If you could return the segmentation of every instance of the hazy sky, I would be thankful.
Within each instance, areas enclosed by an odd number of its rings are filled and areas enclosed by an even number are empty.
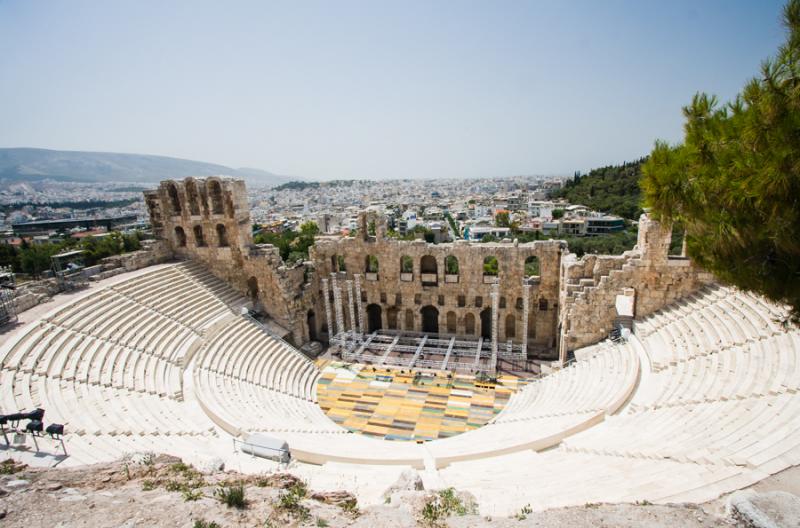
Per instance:
[[[781,1],[762,0],[523,2],[501,1],[287,1],[279,3],[232,1],[0,1],[0,146],[149,153],[255,168],[313,179],[504,176],[518,174],[564,174],[647,155],[657,137],[677,142],[682,134],[682,108],[696,91],[708,91],[728,100],[782,42]]]

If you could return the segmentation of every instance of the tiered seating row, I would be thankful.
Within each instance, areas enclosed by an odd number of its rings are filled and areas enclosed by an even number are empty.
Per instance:
[[[660,370],[695,357],[778,335],[782,330],[776,320],[777,312],[761,299],[726,288],[715,287],[707,289],[685,300],[679,302],[636,323],[636,333],[642,341],[652,362],[654,370]]]
[[[631,406],[635,410],[722,400],[739,399],[755,396],[777,395],[786,392],[796,392],[800,387],[800,336],[796,333],[783,333],[761,340],[747,343],[741,347],[737,346],[704,356],[699,356],[652,374],[649,390],[639,392]]]
[[[315,385],[320,372],[312,362],[282,341],[267,334],[255,323],[245,318],[240,317],[211,338],[205,350],[201,352],[197,362],[197,368],[207,370],[215,374],[248,382],[275,391],[314,402]]]
[[[214,323],[218,319],[229,314],[232,308],[243,304],[244,300],[239,294],[200,265],[193,263],[181,263],[115,286],[114,290],[137,302],[169,317],[198,332]]]
[[[753,397],[742,400],[721,401],[683,405],[633,413],[608,419],[602,426],[565,441],[566,449],[634,457],[668,458],[680,461],[704,463],[722,463],[755,467],[768,463],[797,447],[800,430],[800,395],[787,393],[775,396]]]
[[[597,411],[613,413],[622,405],[634,389],[639,371],[638,357],[632,347],[627,343],[617,344],[608,341],[601,347],[595,347],[589,358],[583,361],[576,361],[566,368],[527,385],[520,391],[514,394],[505,409],[494,419],[493,423],[500,423],[533,419],[541,417]]]

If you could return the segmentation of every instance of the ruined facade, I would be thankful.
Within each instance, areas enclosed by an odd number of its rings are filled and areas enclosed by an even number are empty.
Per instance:
[[[606,337],[619,315],[616,309],[617,295],[633,296],[633,318],[638,319],[651,314],[671,303],[696,291],[714,280],[712,275],[705,272],[684,256],[670,256],[671,226],[654,221],[645,213],[640,218],[637,243],[634,249],[618,256],[586,255],[578,260],[574,254],[565,254],[561,264],[559,301],[562,308],[559,316],[560,340],[559,347],[561,361],[565,360],[568,352],[596,342]]]
[[[554,350],[557,342],[559,275],[560,260],[564,245],[558,241],[541,241],[524,244],[508,243],[471,243],[464,241],[441,244],[430,244],[421,240],[401,241],[383,236],[383,229],[376,229],[376,236],[326,237],[319,240],[312,249],[312,260],[320,278],[338,272],[340,282],[360,274],[361,302],[364,312],[366,333],[381,328],[489,338],[491,334],[491,290],[495,283],[499,288],[497,332],[499,342],[523,343],[525,296],[528,295],[527,342],[531,351],[537,350],[543,353]],[[526,276],[525,264],[535,258],[539,268],[536,275]],[[497,273],[487,272],[484,266],[494,258],[497,263]],[[345,326],[351,329],[353,325],[346,313]],[[319,305],[316,313],[324,313],[324,306]],[[369,232],[362,228],[358,234]]]
[[[264,310],[296,345],[329,339],[333,326],[335,331],[357,329],[368,334],[378,328],[487,338],[495,334],[499,343],[525,344],[529,356],[566,360],[568,352],[605,338],[619,317],[616,301],[620,294],[631,298],[635,318],[643,317],[695,291],[713,279],[686,258],[668,256],[671,229],[642,215],[637,246],[621,256],[587,255],[578,260],[561,241],[478,243],[459,241],[443,244],[397,240],[386,236],[385,223],[379,218],[361,214],[356,237],[319,237],[310,251],[309,262],[287,267],[274,246],[254,244],[244,181],[217,177],[162,181],[157,190],[144,193],[155,235],[166,241],[175,257],[197,259]],[[497,287],[497,318],[492,321],[492,289]],[[331,288],[334,278],[340,287]]]
[[[213,274],[227,282],[258,305],[279,325],[289,333],[283,335],[299,346],[310,340],[305,318],[306,307],[313,304],[302,264],[294,267],[285,266],[276,247],[269,245],[258,245],[253,243],[252,226],[244,181],[219,177],[187,178],[181,181],[162,181],[157,190],[144,192],[155,236],[166,239],[176,257],[197,260],[205,264]]]

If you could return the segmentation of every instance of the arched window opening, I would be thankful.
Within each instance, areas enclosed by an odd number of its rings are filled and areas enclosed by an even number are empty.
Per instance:
[[[446,282],[458,282],[459,266],[458,259],[454,256],[450,255],[445,258],[445,278]]]
[[[201,247],[206,246],[203,233],[202,226],[196,224],[193,229],[194,233],[195,240],[196,246]]]
[[[407,255],[402,255],[400,262],[400,279],[403,281],[409,281],[413,280],[413,259]]]
[[[525,261],[525,268],[524,273],[526,278],[538,278],[540,275],[540,266],[539,259],[535,256],[529,256]]]
[[[391,307],[387,309],[387,323],[388,329],[393,330],[398,330],[398,311],[399,311],[397,307]]]
[[[480,315],[481,323],[481,336],[485,339],[492,339],[492,316],[491,309],[492,308],[488,307],[481,311]]]
[[[368,329],[368,333],[371,333],[381,329],[382,327],[382,310],[380,305],[375,304],[371,304],[367,306]]]
[[[438,321],[439,313],[438,309],[433,306],[429,305],[421,308],[422,324],[422,331],[426,333],[439,333],[439,325]]]
[[[506,339],[511,339],[516,337],[516,322],[514,314],[509,314],[506,316],[505,329]]]
[[[426,255],[421,258],[420,265],[421,282],[425,285],[436,285],[438,280],[438,265],[435,257],[431,255]]]
[[[413,331],[414,329],[414,314],[412,310],[410,309],[406,309],[405,314],[405,330]]]
[[[177,247],[186,247],[187,240],[186,235],[183,228],[177,225],[174,230],[176,239]]]
[[[209,191],[211,202],[212,214],[224,214],[224,205],[222,191],[221,187],[219,182],[215,180],[211,180],[209,184]]]
[[[455,334],[457,331],[457,317],[454,311],[449,311],[446,317],[447,333],[451,334]]]
[[[465,316],[465,335],[475,335],[475,323],[476,323],[474,314],[468,312]]]
[[[494,277],[498,276],[499,270],[499,264],[497,258],[494,256],[488,256],[484,258],[483,269],[483,275],[486,277]]]
[[[316,318],[315,313],[312,309],[307,312],[307,326],[309,338],[310,341],[317,341],[318,339],[316,324]]]
[[[190,212],[190,214],[195,216],[200,215],[200,208],[199,204],[200,200],[197,188],[195,181],[191,179],[185,182],[186,196]]]
[[[257,279],[252,275],[247,281],[248,297],[254,302],[258,300],[259,294],[259,287]]]
[[[216,228],[218,241],[218,247],[226,247],[229,245],[227,236],[226,227],[222,224],[217,224]]]
[[[337,267],[339,272],[346,272],[346,270],[345,259],[343,255],[338,255],[337,258],[337,262],[338,266]]]
[[[170,183],[168,186],[168,193],[170,200],[172,211],[174,215],[180,215],[182,210],[179,197],[177,188],[175,184]]]
[[[372,274],[377,274],[379,270],[379,262],[377,257],[373,255],[367,255],[365,258],[365,273]]]

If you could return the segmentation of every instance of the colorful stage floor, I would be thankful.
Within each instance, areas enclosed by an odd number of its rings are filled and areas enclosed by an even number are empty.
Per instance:
[[[480,427],[485,424],[503,409],[512,394],[521,387],[523,380],[512,376],[501,376],[497,384],[478,381],[474,376],[442,372],[420,375],[404,369],[321,361],[322,375],[317,384],[317,396],[320,407],[335,422],[353,432],[389,440],[430,440],[452,436]]]

